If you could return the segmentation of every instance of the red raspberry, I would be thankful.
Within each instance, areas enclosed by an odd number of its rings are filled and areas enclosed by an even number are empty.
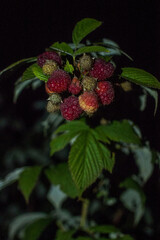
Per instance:
[[[91,114],[97,111],[98,107],[99,107],[97,95],[93,92],[84,92],[83,94],[79,96],[79,102],[80,106],[86,113]]]
[[[70,83],[71,83],[71,79],[68,73],[63,70],[60,69],[53,72],[53,73],[48,80],[47,85],[48,89],[52,92],[56,92],[59,93],[63,92],[67,90]]]
[[[112,84],[108,81],[100,81],[102,82],[98,82],[96,90],[95,90],[101,101],[103,105],[108,105],[113,101],[115,94],[114,95],[114,90]]]
[[[40,67],[43,67],[44,63],[45,64],[47,60],[51,60],[55,61],[58,65],[62,65],[62,61],[61,58],[58,53],[57,53],[53,51],[49,51],[45,52],[38,56],[37,63]]]
[[[75,76],[72,80],[72,81],[68,89],[69,92],[75,95],[79,94],[82,89],[82,87],[81,87],[79,79],[76,77]]]
[[[73,120],[80,117],[81,113],[82,113],[82,109],[80,107],[78,99],[76,96],[71,96],[69,97],[64,99],[64,102],[61,104],[60,108],[62,116],[67,120]]]
[[[91,76],[98,79],[99,80],[105,80],[107,78],[111,77],[114,71],[114,67],[113,64],[102,59],[96,59],[94,63],[93,67],[90,71],[89,73],[90,75]]]

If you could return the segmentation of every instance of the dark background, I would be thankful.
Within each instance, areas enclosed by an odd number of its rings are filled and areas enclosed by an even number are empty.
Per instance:
[[[6,67],[10,64],[20,59],[39,55],[41,53],[54,42],[59,41],[72,42],[71,33],[76,22],[86,17],[94,18],[103,22],[103,25],[89,36],[89,40],[96,40],[105,37],[111,39],[119,44],[122,50],[128,53],[134,60],[133,66],[141,68],[153,74],[160,80],[160,43],[160,5],[159,1],[149,0],[112,0],[60,1],[34,0],[30,1],[0,0],[0,70]],[[19,117],[30,126],[38,116],[29,111],[32,98],[40,99],[41,92],[32,93],[28,96],[21,97],[17,104],[13,104],[13,88],[17,75],[12,74],[9,78],[4,77],[0,82],[0,115],[7,115],[12,126],[12,118]],[[151,100],[142,123],[145,127],[145,134],[155,149],[160,150],[160,113],[159,106],[155,117],[153,116],[154,102]],[[158,221],[159,217],[159,211],[158,207],[159,195],[159,171],[157,167],[151,182],[154,187],[150,186],[149,189],[153,201],[155,216]],[[4,132],[2,132],[3,136],[1,140],[1,146],[7,146],[7,137],[13,141],[19,136],[11,136],[10,127]],[[126,66],[131,63],[126,59]],[[12,146],[12,142],[8,143]]]

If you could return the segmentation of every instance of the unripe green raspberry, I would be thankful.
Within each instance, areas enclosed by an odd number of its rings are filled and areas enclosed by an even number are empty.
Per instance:
[[[82,83],[84,91],[92,91],[96,88],[97,82],[98,81],[94,78],[87,76],[86,76],[82,79]]]
[[[54,71],[58,69],[58,66],[56,62],[52,60],[47,60],[46,62],[42,67],[42,69],[43,73],[47,75],[51,75]]]
[[[85,70],[90,70],[91,69],[93,60],[92,60],[91,56],[84,54],[79,60],[80,65],[80,69]]]
[[[60,105],[58,104],[52,104],[52,102],[50,101],[48,101],[47,106],[46,108],[47,112],[52,113],[58,111],[60,109]]]
[[[50,101],[51,101],[52,104],[57,104],[61,103],[61,99],[62,100],[60,95],[58,93],[54,93],[50,95],[48,99]]]
[[[122,88],[125,92],[131,91],[132,90],[132,86],[130,82],[126,81],[124,82],[123,82],[120,84]]]

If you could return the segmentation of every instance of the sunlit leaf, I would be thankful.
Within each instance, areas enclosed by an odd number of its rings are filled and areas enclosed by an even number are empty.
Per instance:
[[[74,44],[77,45],[81,42],[81,40],[85,37],[90,33],[100,26],[103,23],[101,22],[96,20],[96,19],[89,18],[85,18],[83,19],[76,24],[73,30],[72,35],[72,39]]]
[[[76,56],[84,53],[99,52],[108,52],[110,51],[106,48],[102,46],[87,46],[80,48],[73,54]]]
[[[50,46],[50,48],[58,51],[72,56],[73,55],[73,51],[71,47],[66,43],[65,42],[59,43],[60,42],[56,42]]]
[[[160,83],[157,79],[157,78],[153,76],[153,75],[149,73],[144,70],[136,68],[126,67],[124,68],[122,68],[122,70],[121,77],[136,84],[141,85],[147,87],[155,88],[160,89]]]
[[[71,150],[69,154],[69,167],[73,178],[78,188],[83,191],[90,185],[94,182],[101,172],[103,168],[103,161],[96,141],[92,134],[88,131],[84,131],[78,136],[76,140],[73,144]]]

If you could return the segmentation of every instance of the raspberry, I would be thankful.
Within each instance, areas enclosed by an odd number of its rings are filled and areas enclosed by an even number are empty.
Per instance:
[[[90,70],[92,65],[92,58],[88,55],[84,54],[79,60],[80,65],[80,69],[85,70]]]
[[[70,83],[71,83],[71,79],[68,73],[63,70],[60,69],[53,72],[53,73],[48,80],[47,85],[47,86],[50,91],[59,93],[63,92],[67,90]]]
[[[42,69],[43,73],[47,75],[51,75],[54,71],[58,69],[58,66],[56,62],[51,60],[47,60],[42,67]]]
[[[98,79],[99,80],[105,80],[107,78],[111,77],[114,71],[114,67],[112,63],[108,62],[104,61],[106,60],[100,59],[96,59],[94,63],[93,67],[90,71],[90,76],[91,76]]]
[[[60,105],[56,104],[52,104],[52,102],[50,101],[48,101],[46,109],[47,109],[47,112],[51,113],[59,110],[60,109]]]
[[[55,61],[58,65],[62,65],[62,61],[61,58],[58,53],[57,53],[53,51],[49,51],[45,52],[38,56],[37,63],[40,67],[43,67],[44,63],[45,64],[47,60],[51,60]]]
[[[47,87],[47,83],[45,83],[45,90],[48,95],[52,95],[50,94],[55,93],[53,91],[49,90],[48,85]]]
[[[76,77],[75,76],[72,80],[72,81],[68,89],[69,92],[75,95],[79,94],[82,89],[82,87],[81,87],[79,79]]]
[[[88,76],[85,76],[82,80],[82,84],[85,91],[93,91],[96,87],[97,83],[96,79]]]
[[[69,97],[64,99],[64,102],[61,104],[60,108],[62,116],[67,120],[73,120],[80,117],[81,113],[82,113],[82,109],[80,107],[78,99],[76,96],[71,96]]]
[[[108,81],[100,81],[102,82],[98,82],[96,90],[96,92],[100,99],[103,105],[108,105],[113,101],[114,97],[115,93],[114,95],[114,90],[112,84]]]
[[[49,96],[48,100],[50,100],[52,104],[59,104],[61,101],[62,100],[60,95],[58,93],[54,93]]]
[[[79,96],[79,102],[80,106],[86,113],[91,114],[97,111],[98,107],[99,107],[97,95],[95,93],[91,92],[84,92],[83,94]]]

